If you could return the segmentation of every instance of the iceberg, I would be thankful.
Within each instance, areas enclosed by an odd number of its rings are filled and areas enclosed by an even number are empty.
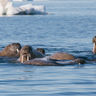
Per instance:
[[[28,4],[17,7],[13,7],[12,2],[11,2],[7,0],[1,0],[0,3],[0,15],[35,15],[35,14],[39,15],[37,14],[42,15],[47,14],[45,11],[45,6],[41,5],[37,5],[36,7],[36,5]]]

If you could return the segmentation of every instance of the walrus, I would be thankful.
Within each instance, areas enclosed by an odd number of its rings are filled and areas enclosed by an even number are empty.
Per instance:
[[[93,43],[93,51],[92,49],[93,54],[96,54],[96,36],[94,36],[92,41]]]
[[[74,60],[75,58],[76,57],[68,53],[61,52],[57,52],[57,53],[52,54],[49,58],[53,60]]]
[[[29,45],[25,45],[25,46],[21,48],[20,53],[20,58],[18,60],[22,63],[31,59],[37,58],[41,58],[45,56],[40,52],[37,51],[30,46]]]
[[[28,61],[25,61],[24,64],[34,65],[39,66],[60,66],[71,65],[80,64],[84,64],[85,62],[85,60],[79,58],[71,61],[70,60],[68,61],[56,61],[48,59],[44,60],[45,56],[44,58],[38,58],[32,59]]]
[[[55,60],[74,60],[75,58],[76,57],[68,53],[60,52],[56,52],[58,53],[55,53],[50,56],[49,55],[50,59]],[[42,48],[37,48],[36,50],[41,53],[45,55],[45,50]]]
[[[1,51],[0,52],[0,56],[15,57],[19,57],[20,56],[20,52],[19,54],[21,47],[20,43],[13,43],[8,45]]]
[[[52,57],[50,60],[50,56],[40,56],[41,53],[38,53],[35,49],[35,52],[33,48],[27,45],[28,46],[24,46],[20,51],[20,56],[19,60],[21,63],[33,65],[44,66],[58,66],[71,65],[78,63],[79,63],[83,64],[84,62],[84,60],[78,59],[74,59],[73,61],[73,59],[70,61],[71,60],[67,61],[61,61],[55,60],[53,59],[52,61]]]

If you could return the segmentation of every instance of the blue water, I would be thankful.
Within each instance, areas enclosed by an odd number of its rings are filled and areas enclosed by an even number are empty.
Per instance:
[[[42,47],[46,50],[46,54],[51,54],[59,51],[63,52],[67,52],[72,54],[77,57],[87,58],[91,58],[96,57],[96,56],[92,54],[92,39],[96,34],[96,0],[47,0],[43,1],[34,1],[33,4],[41,4],[46,6],[46,11],[47,11],[51,14],[42,16],[43,15],[25,16],[13,16],[9,17],[5,16],[4,17],[0,17],[0,50],[1,50],[8,44],[15,42],[19,42],[22,46],[25,45],[30,45],[34,48]],[[39,66],[23,65],[19,63],[15,63],[9,62],[5,60],[0,60],[0,96],[96,96],[96,62],[91,62],[87,63],[82,66],[51,66],[45,67],[47,66]]]

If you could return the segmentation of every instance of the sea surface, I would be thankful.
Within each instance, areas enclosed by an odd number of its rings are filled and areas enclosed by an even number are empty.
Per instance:
[[[77,57],[90,59],[95,58],[96,58],[96,56],[92,54],[92,49],[93,45],[92,43],[92,39],[96,34],[96,0],[40,0],[42,1],[36,0],[38,1],[32,1],[33,4],[38,5],[45,5],[46,7],[46,11],[50,14],[48,15],[18,16],[4,16],[0,17],[0,50],[1,50],[6,46],[11,43],[15,42],[19,42],[22,46],[26,45],[30,45],[31,46],[35,49],[41,47],[39,48],[44,48],[46,52],[46,54],[50,55],[56,52],[66,52],[72,54]],[[38,66],[26,65],[18,63],[10,62],[9,62],[6,57],[4,60],[0,59],[0,96],[96,96],[96,62],[87,62],[87,63],[83,65],[65,66]],[[20,2],[16,5],[18,5],[22,2]],[[27,2],[30,3],[31,1]]]

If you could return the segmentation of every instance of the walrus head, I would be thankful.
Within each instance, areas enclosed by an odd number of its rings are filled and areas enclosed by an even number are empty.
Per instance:
[[[79,58],[78,58],[74,60],[76,62],[74,63],[83,64],[87,62],[83,59]]]
[[[21,54],[33,53],[32,52],[32,47],[28,45],[25,45],[25,46],[21,48],[20,53]]]
[[[0,53],[1,56],[16,57],[19,57],[20,53],[19,52],[21,48],[21,45],[18,43],[13,43],[11,44],[10,44],[3,49]]]
[[[96,54],[96,36],[94,36],[92,41],[94,45],[93,46],[93,53]]]
[[[20,53],[20,62],[23,63],[26,61],[28,61],[33,58],[34,58],[34,55],[32,53],[32,47],[28,45],[25,45],[25,46],[21,48]]]
[[[41,53],[45,55],[45,50],[42,48],[37,48],[36,50]]]

